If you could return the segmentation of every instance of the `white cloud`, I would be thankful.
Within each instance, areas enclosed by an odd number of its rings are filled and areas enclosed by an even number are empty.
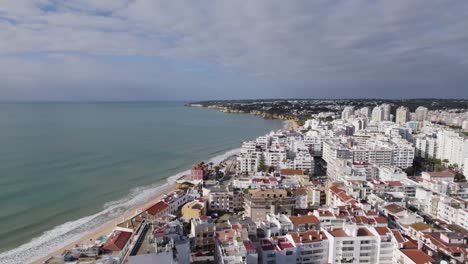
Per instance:
[[[463,77],[462,73],[468,71],[468,36],[467,3],[463,1],[408,1],[404,0],[386,1],[284,1],[277,0],[263,1],[186,1],[122,0],[90,1],[82,0],[58,1],[0,1],[0,40],[0,56],[16,56],[32,53],[65,53],[96,55],[142,56],[177,60],[200,61],[221,66],[225,69],[265,79],[273,78],[279,81],[298,80],[304,83],[334,79],[339,81],[386,80],[397,78],[404,80],[418,80],[423,79],[448,80]]]

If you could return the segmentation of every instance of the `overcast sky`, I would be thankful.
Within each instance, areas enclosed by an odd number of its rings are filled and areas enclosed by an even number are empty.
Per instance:
[[[468,97],[468,1],[432,0],[345,1],[329,0],[324,1],[312,0],[299,1],[271,0],[219,1],[96,0],[0,0],[0,100],[183,100],[257,98],[341,98],[374,97],[395,98],[418,97]]]

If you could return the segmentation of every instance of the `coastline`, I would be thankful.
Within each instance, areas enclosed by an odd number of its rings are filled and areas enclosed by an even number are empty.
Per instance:
[[[87,231],[79,235],[79,237],[68,242],[46,253],[46,255],[31,259],[26,263],[40,264],[49,259],[54,257],[61,256],[64,251],[71,248],[76,245],[94,243],[95,240],[101,236],[109,235],[115,227],[125,219],[131,218],[156,203],[166,194],[172,192],[177,189],[176,186],[176,180],[181,176],[190,172],[188,171],[183,171],[166,178],[167,182],[157,187],[156,193],[142,203],[134,206],[126,210],[123,214],[113,218],[113,219],[104,223],[93,229]],[[238,147],[224,152],[222,154],[206,159],[206,162],[212,162],[218,164],[231,157],[238,154],[240,150]]]
[[[55,256],[61,256],[64,251],[71,248],[75,245],[92,243],[101,236],[105,236],[110,234],[115,227],[124,220],[131,218],[135,216],[142,211],[153,205],[154,203],[159,201],[167,193],[173,192],[177,189],[175,183],[167,183],[167,185],[156,194],[148,201],[142,205],[138,205],[129,209],[121,216],[117,217],[110,221],[97,228],[86,233],[84,233],[82,237],[55,250],[49,253],[45,256],[34,260],[30,263],[37,264],[41,264],[45,261]]]
[[[300,126],[298,122],[297,118],[291,118],[291,116],[278,114],[272,114],[264,111],[256,110],[249,111],[235,110],[229,108],[225,106],[219,105],[206,105],[199,103],[189,103],[185,106],[196,108],[203,108],[214,109],[227,114],[249,114],[253,115],[258,116],[264,119],[270,119],[281,120],[286,122],[285,129],[290,130],[296,131]]]
[[[175,180],[181,176],[187,174],[187,170],[168,177],[162,182],[149,186],[143,186],[131,190],[131,195],[109,203],[99,213],[61,224],[26,243],[11,250],[0,253],[1,262],[6,264],[13,263],[42,263],[48,259],[55,256],[61,256],[64,251],[71,248],[77,244],[88,244],[93,243],[99,237],[105,235],[109,235],[116,226],[123,221],[123,218],[128,219],[157,202],[161,199],[163,195],[176,189],[175,184]],[[237,155],[241,149],[238,148],[227,151],[220,151],[213,157],[209,157],[204,161],[209,162],[218,163],[233,155]],[[291,128],[293,123],[292,120],[283,120],[284,126],[270,129],[263,132],[266,133],[280,129]]]

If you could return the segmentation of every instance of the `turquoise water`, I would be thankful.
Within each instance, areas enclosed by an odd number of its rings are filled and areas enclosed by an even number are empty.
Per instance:
[[[0,263],[14,263],[19,260],[24,261],[54,247],[124,211],[130,206],[143,201],[171,176],[187,169],[193,164],[222,154],[229,150],[239,147],[242,140],[255,137],[282,126],[282,122],[263,119],[245,114],[225,114],[215,110],[184,107],[182,102],[153,103],[38,103],[0,104],[0,253]]]

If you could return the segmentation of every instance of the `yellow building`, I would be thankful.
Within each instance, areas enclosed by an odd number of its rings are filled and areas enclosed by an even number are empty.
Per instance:
[[[182,216],[185,220],[190,221],[191,219],[198,218],[201,216],[206,214],[206,209],[205,202],[203,198],[199,198],[189,203],[188,203],[183,206],[181,212],[182,212]]]

